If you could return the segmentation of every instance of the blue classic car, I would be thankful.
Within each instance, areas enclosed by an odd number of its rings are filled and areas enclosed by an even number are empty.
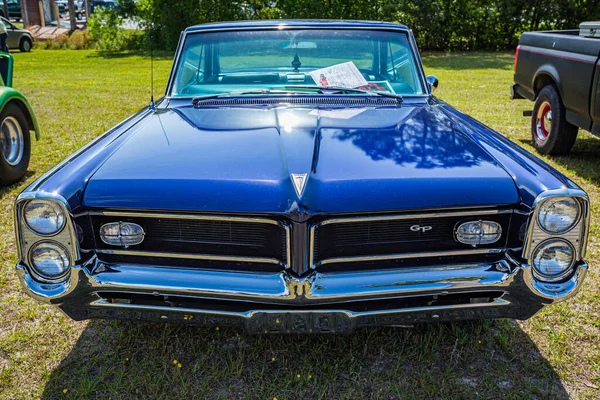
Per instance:
[[[572,297],[580,288],[588,267],[584,260],[589,224],[589,196],[569,179],[496,132],[433,96],[438,79],[425,76],[413,35],[407,27],[390,23],[335,21],[276,21],[205,24],[188,28],[182,34],[164,97],[108,131],[34,182],[17,199],[14,213],[19,255],[17,273],[28,295],[57,307],[76,320],[95,318],[125,319],[239,327],[255,333],[348,333],[359,327],[484,318],[529,318],[545,305]]]

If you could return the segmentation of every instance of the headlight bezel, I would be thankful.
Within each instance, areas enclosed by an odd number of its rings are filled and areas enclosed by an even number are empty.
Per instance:
[[[577,260],[577,253],[575,248],[572,243],[565,239],[558,237],[553,237],[545,240],[538,244],[533,250],[531,256],[531,262],[532,272],[535,278],[541,281],[548,282],[557,282],[562,280],[569,275],[570,275]],[[571,249],[572,253],[572,257],[571,261],[564,271],[558,274],[554,275],[548,275],[543,273],[539,271],[534,262],[537,252],[541,250],[542,247],[547,246],[551,242],[561,242],[566,245]]]
[[[77,261],[81,259],[79,241],[77,237],[71,207],[64,197],[56,193],[51,193],[40,191],[25,191],[20,194],[15,202],[14,213],[14,219],[18,258],[23,265],[34,280],[43,283],[55,283],[55,284],[67,282],[73,267]],[[69,261],[68,273],[56,279],[47,279],[37,273],[32,265],[29,257],[30,249],[39,242],[46,240],[55,241],[67,250]],[[49,235],[41,234],[30,228],[25,220],[24,213],[24,209],[29,201],[42,200],[52,202],[58,206],[64,214],[64,223],[62,228],[56,233]]]
[[[72,258],[70,252],[64,245],[59,242],[52,240],[43,239],[33,244],[28,250],[27,261],[32,274],[38,280],[47,283],[55,283],[64,281],[67,276],[69,275],[70,269],[73,264]],[[64,272],[54,277],[50,277],[42,273],[35,265],[33,258],[33,254],[36,249],[44,244],[48,244],[57,247],[65,253],[67,260],[67,266]]]
[[[35,234],[41,237],[46,237],[50,238],[60,234],[67,224],[68,216],[63,206],[56,202],[48,199],[33,199],[26,202],[22,205],[22,216],[25,226]],[[41,232],[35,229],[28,220],[26,214],[26,210],[28,206],[36,202],[41,203],[45,203],[58,208],[62,214],[62,223],[60,227],[55,231],[50,233]]]
[[[553,189],[545,191],[537,196],[532,205],[523,246],[522,257],[530,266],[532,278],[543,283],[554,283],[560,280],[564,280],[573,273],[579,261],[585,257],[589,233],[590,220],[589,205],[589,197],[582,189],[564,188],[562,189]],[[548,278],[537,273],[533,265],[533,259],[534,251],[544,242],[549,239],[560,239],[564,240],[571,246],[574,251],[574,259],[571,265],[562,276],[555,279]],[[549,200],[568,196],[578,203],[579,211],[578,216],[573,226],[561,233],[557,233],[549,232],[543,228],[539,222],[540,205]]]

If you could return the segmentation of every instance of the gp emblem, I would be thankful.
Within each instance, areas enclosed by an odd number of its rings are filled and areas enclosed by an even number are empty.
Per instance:
[[[410,230],[414,232],[418,232],[419,231],[423,233],[428,231],[432,229],[432,227],[430,226],[424,226],[416,225],[412,225],[410,228]]]

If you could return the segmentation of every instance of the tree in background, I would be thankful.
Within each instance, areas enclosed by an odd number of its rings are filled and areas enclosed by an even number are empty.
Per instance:
[[[393,1],[371,0],[284,0],[274,1],[264,0],[242,1],[218,0],[120,0],[122,12],[137,19],[152,39],[156,48],[174,50],[182,30],[189,26],[201,23],[250,19],[275,19],[279,18],[302,19],[349,19],[378,20],[404,23],[412,29],[421,48],[431,50],[492,50],[514,48],[522,31],[577,28],[581,21],[600,20],[600,0],[399,0]]]

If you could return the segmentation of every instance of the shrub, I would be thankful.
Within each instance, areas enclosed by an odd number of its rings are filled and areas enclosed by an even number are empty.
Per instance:
[[[95,41],[98,48],[102,50],[115,51],[125,50],[129,48],[130,39],[133,34],[122,28],[123,18],[116,9],[108,8],[97,8],[93,14],[88,18],[87,25],[91,39]]]
[[[51,44],[51,48],[56,49],[60,49],[65,48],[67,44],[69,41],[69,36],[65,34],[59,34],[52,40]]]
[[[85,49],[91,47],[92,43],[87,30],[75,30],[71,35],[69,39],[68,48],[78,50]]]
[[[91,48],[94,44],[88,34],[87,30],[76,30],[69,36],[65,34],[61,34],[50,40],[37,40],[35,43],[36,48],[57,50],[66,48],[76,50]]]

